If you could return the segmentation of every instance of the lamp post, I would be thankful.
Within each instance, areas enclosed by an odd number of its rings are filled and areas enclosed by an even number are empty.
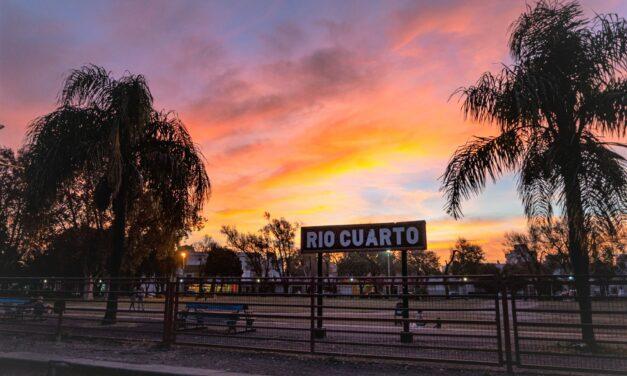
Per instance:
[[[185,271],[186,263],[187,252],[183,251],[179,253],[182,260],[182,266],[181,268],[183,278],[184,276]]]

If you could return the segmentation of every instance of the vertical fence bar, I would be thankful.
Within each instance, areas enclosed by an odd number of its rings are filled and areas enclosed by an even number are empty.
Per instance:
[[[408,281],[407,277],[408,273],[407,262],[407,250],[401,251],[402,265],[402,302],[403,310],[402,314],[403,320],[403,331],[401,334],[401,343],[409,343],[413,342],[413,338],[412,334],[409,330],[410,323],[409,322],[409,314]]]
[[[315,278],[313,275],[311,278],[309,291],[310,295],[310,352],[313,353],[315,352],[315,339],[316,335],[315,334],[316,330],[315,323]]]
[[[171,282],[167,281],[166,284],[165,298],[164,307],[163,335],[162,342],[164,346],[170,345],[173,326],[172,323],[172,289]]]
[[[62,337],[62,327],[63,315],[66,307],[65,301],[61,299],[57,299],[59,300],[56,300],[54,306],[54,310],[58,315],[57,323],[56,328],[56,333],[55,338],[56,342],[60,342]]]
[[[511,348],[511,336],[509,324],[509,313],[507,291],[507,285],[504,280],[498,277],[501,293],[502,304],[503,320],[504,338],[505,356],[506,362],[507,372],[511,374],[513,373],[512,357]]]
[[[497,345],[498,357],[498,361],[499,365],[503,365],[503,345],[501,329],[501,317],[499,297],[499,292],[501,289],[499,285],[496,292],[494,299],[495,311],[496,333]],[[502,283],[500,278],[497,275],[497,281],[496,279],[497,286]]]
[[[513,288],[511,292],[512,316],[512,322],[514,338],[514,348],[516,363],[519,367],[521,363],[520,357],[519,344],[519,340],[517,320],[516,299],[516,292]]]
[[[317,326],[315,334],[317,338],[325,338],[326,332],[323,326],[323,272],[322,268],[323,262],[323,256],[320,251],[317,255],[317,275],[318,277],[316,282],[317,284]]]
[[[180,290],[179,282],[180,282],[177,278],[174,283],[173,294],[174,294],[172,307],[171,320],[171,324],[172,328],[176,327],[177,318],[178,314],[179,299],[180,293],[179,288]],[[176,343],[176,331],[172,329],[171,343]],[[183,286],[184,289],[184,283]]]

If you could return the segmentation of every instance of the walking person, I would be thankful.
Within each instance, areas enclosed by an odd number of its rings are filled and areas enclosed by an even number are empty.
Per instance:
[[[135,304],[136,300],[136,289],[134,286],[129,295],[130,303],[129,310],[134,311],[136,310]]]
[[[142,285],[140,285],[136,292],[136,300],[138,304],[138,308],[140,311],[144,311],[145,309],[144,303],[145,293],[143,287],[142,289]]]

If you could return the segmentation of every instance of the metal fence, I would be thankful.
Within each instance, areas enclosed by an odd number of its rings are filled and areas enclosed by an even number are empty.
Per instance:
[[[459,276],[336,278],[186,278],[174,280],[144,278],[107,280],[46,278],[0,278],[0,331],[18,335],[41,334],[60,339],[72,337],[107,338],[193,346],[224,347],[341,356],[350,356],[482,365],[508,368],[533,368],[627,374],[627,280],[623,278],[590,278],[593,322],[597,345],[596,351],[581,347],[581,325],[573,278],[566,276],[519,276],[507,278],[485,276]],[[102,325],[107,303],[117,299],[116,324]]]
[[[597,349],[593,351],[582,346],[581,335],[582,324],[573,276],[519,276],[509,279],[510,301],[511,305],[515,364],[520,367],[559,370],[576,370],[603,373],[627,374],[627,279],[623,277],[598,277],[590,278],[592,325]]]

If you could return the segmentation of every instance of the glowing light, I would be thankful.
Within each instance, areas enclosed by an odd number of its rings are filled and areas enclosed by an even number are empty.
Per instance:
[[[465,282],[469,280],[468,279],[467,277],[463,277],[463,281]]]
[[[256,282],[259,283],[262,281],[259,279],[257,279]]]

